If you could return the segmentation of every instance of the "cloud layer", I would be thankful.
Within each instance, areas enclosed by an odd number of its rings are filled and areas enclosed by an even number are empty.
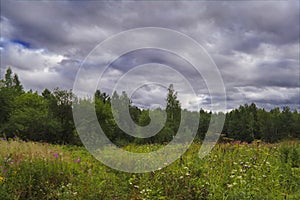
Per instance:
[[[126,1],[111,2],[99,1],[48,1],[42,2],[32,1],[1,1],[1,37],[0,41],[1,61],[1,76],[7,67],[11,66],[14,72],[18,73],[25,88],[30,88],[40,91],[46,88],[72,88],[76,75],[81,63],[94,47],[107,38],[122,31],[143,27],[160,27],[173,29],[189,36],[202,45],[217,65],[223,78],[227,95],[228,110],[241,104],[255,102],[261,107],[270,108],[277,106],[281,107],[287,105],[293,108],[300,109],[299,50],[299,1],[271,1],[211,2],[205,1],[199,2],[189,1],[175,2],[167,1],[163,2],[157,1],[140,2]],[[178,70],[190,80],[198,81],[200,95],[195,98],[184,88],[177,88],[184,108],[195,109],[199,106],[209,109],[210,97],[204,80],[193,72],[186,62],[179,57],[162,51],[148,49],[132,52],[122,56],[112,64],[105,74],[101,87],[109,93],[118,78],[138,64],[153,63],[165,64]],[[133,96],[133,102],[145,107],[158,102],[164,105],[162,96],[166,92],[165,88],[154,86],[138,88]],[[107,52],[103,57],[99,57],[95,63],[88,65],[92,73],[104,67],[105,60],[113,56],[113,52]],[[168,73],[162,71],[157,78],[169,83],[175,82]],[[164,40],[160,43],[168,45],[184,45],[171,40]],[[144,78],[138,74],[132,79],[137,81]],[[144,35],[140,38],[151,39],[151,35]]]

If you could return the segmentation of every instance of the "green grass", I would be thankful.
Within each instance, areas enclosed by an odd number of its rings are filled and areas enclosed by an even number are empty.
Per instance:
[[[183,157],[182,161],[178,160],[169,166],[158,171],[141,174],[133,174],[116,171],[105,166],[95,159],[82,147],[53,145],[15,140],[7,141],[2,140],[0,144],[0,199],[300,199],[300,142],[284,142],[276,144],[242,144],[238,143],[228,144],[218,144],[209,155],[202,159],[198,157],[199,144],[193,144]],[[125,148],[129,151],[146,152],[161,147],[156,145],[150,145],[136,146],[132,145]]]

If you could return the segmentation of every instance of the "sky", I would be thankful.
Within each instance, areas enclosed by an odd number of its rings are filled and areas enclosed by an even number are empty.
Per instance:
[[[98,88],[110,94],[114,89],[117,82],[139,65],[144,65],[143,71],[136,71],[129,76],[132,84],[146,80],[162,83],[158,84],[143,85],[135,88],[131,96],[133,103],[144,108],[149,108],[154,105],[164,105],[167,91],[166,85],[173,83],[183,108],[196,110],[200,107],[209,110],[211,106],[211,100],[209,90],[203,77],[195,72],[190,63],[179,55],[175,55],[167,51],[149,48],[132,51],[120,56],[107,67],[104,63],[111,58],[115,58],[114,52],[108,51],[100,55],[91,55],[90,52],[99,44],[112,36],[121,32],[137,28],[150,27],[157,27],[171,29],[186,35],[198,43],[215,63],[223,80],[226,96],[227,110],[235,108],[242,104],[255,102],[258,106],[268,109],[286,106],[300,110],[300,68],[299,59],[300,11],[299,0],[275,1],[166,1],[22,1],[7,1],[1,0],[1,36],[0,41],[1,63],[1,78],[9,65],[18,76],[26,90],[31,89],[41,92],[46,88],[52,89],[56,87],[63,89],[72,89],[79,69],[84,66],[87,71],[94,75],[105,69]],[[144,34],[137,36],[136,42],[132,40],[117,44],[121,47],[144,40],[152,40],[159,41],[161,45],[166,46],[174,45],[185,48],[185,44],[171,39],[161,39],[159,35]],[[94,88],[92,76],[79,79],[86,87]],[[197,87],[197,96],[193,95],[187,88],[189,84],[184,84],[183,78]],[[189,49],[182,54],[192,54],[195,49]]]

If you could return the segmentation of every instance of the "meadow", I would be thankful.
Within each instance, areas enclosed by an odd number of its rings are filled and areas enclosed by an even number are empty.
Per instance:
[[[56,145],[46,143],[26,142],[16,139],[7,140],[1,139],[0,144],[0,199],[7,199],[130,199],[134,200],[143,199],[300,199],[300,141],[288,141],[272,144],[257,142],[250,144],[237,142],[233,143],[225,143],[216,145],[210,154],[203,159],[198,158],[199,144],[193,143],[181,159],[160,170],[147,173],[136,174],[117,171],[105,166],[91,156],[84,147]],[[144,152],[158,148],[158,145],[129,145],[124,149]]]

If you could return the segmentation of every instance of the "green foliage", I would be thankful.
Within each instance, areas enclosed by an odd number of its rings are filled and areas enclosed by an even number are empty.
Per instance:
[[[93,158],[83,147],[53,145],[15,140],[6,141],[2,140],[0,144],[0,193],[1,199],[137,199],[261,199],[299,199],[300,195],[299,189],[300,185],[300,168],[295,163],[299,164],[300,142],[287,142],[272,144],[257,143],[250,144],[237,142],[216,145],[210,154],[201,160],[198,156],[199,144],[194,143],[180,159],[160,170],[152,172],[140,174],[125,173],[108,168]],[[161,148],[161,145],[130,145],[123,148],[128,151],[145,153]]]
[[[173,85],[174,84],[171,84],[168,89],[168,92],[166,100],[167,106],[166,104],[167,122],[166,121],[167,125],[170,129],[173,129],[173,133],[174,135],[177,131],[180,123],[181,113],[181,106],[179,101],[177,98],[177,92],[175,92]]]
[[[300,112],[299,114],[297,110],[296,109],[293,113],[293,117],[292,115],[293,118],[291,126],[292,127],[291,129],[292,133],[292,137],[299,138],[300,138]]]
[[[0,129],[3,129],[4,124],[7,123],[8,120],[14,108],[14,106],[13,102],[14,98],[22,94],[23,92],[23,87],[20,82],[18,77],[17,74],[13,74],[11,68],[8,68],[5,75],[5,79],[4,80],[0,80]]]
[[[250,109],[248,105],[247,104],[239,107],[239,109],[236,109],[229,113],[228,118],[229,116],[229,120],[228,131],[229,137],[233,138],[236,140],[251,142],[254,140],[254,133],[255,125],[254,116],[254,112]]]
[[[36,140],[42,140],[43,135],[47,133],[47,114],[48,116],[46,104],[44,102],[42,97],[35,93],[25,93],[16,97],[14,101],[14,109],[12,113],[4,130],[8,134],[5,136],[10,137],[17,136],[23,139]]]
[[[17,136],[23,139],[37,141],[45,141],[53,143],[81,145],[73,120],[72,107],[80,105],[82,110],[94,107],[98,121],[108,138],[118,146],[123,146],[133,143],[142,144],[157,143],[162,144],[170,142],[177,133],[181,122],[181,113],[185,112],[188,120],[184,122],[185,126],[183,129],[187,134],[191,132],[196,134],[196,141],[200,141],[204,139],[208,129],[212,116],[219,115],[226,115],[223,113],[214,113],[202,110],[201,108],[199,112],[194,112],[182,109],[175,90],[172,84],[168,87],[168,92],[166,96],[166,109],[142,110],[132,103],[126,92],[118,93],[114,92],[111,99],[107,93],[96,90],[94,98],[90,99],[77,99],[71,90],[61,90],[56,88],[52,91],[45,89],[42,94],[34,93],[30,90],[25,93],[18,77],[9,67],[5,75],[4,79],[0,81],[0,134],[5,137],[12,137]],[[293,138],[300,138],[300,113],[296,110],[292,112],[289,107],[283,107],[282,112],[278,107],[268,111],[259,108],[253,103],[243,105],[227,113],[220,141],[242,141],[250,143],[256,140],[261,140],[267,142],[277,142],[281,140]],[[149,115],[150,111],[159,122],[164,122],[164,112],[166,112],[166,121],[163,128],[154,136],[144,139],[133,137],[125,132],[132,132],[142,135],[141,129],[134,127],[134,123],[140,126],[145,126],[151,123]],[[111,105],[113,101],[121,108],[113,111]],[[190,130],[198,124],[197,131]],[[198,122],[194,122],[199,118],[196,116],[200,116]],[[127,121],[132,119],[133,123]],[[90,123],[88,118],[86,123]],[[156,127],[160,127],[158,123]],[[124,121],[124,116],[127,116]]]

